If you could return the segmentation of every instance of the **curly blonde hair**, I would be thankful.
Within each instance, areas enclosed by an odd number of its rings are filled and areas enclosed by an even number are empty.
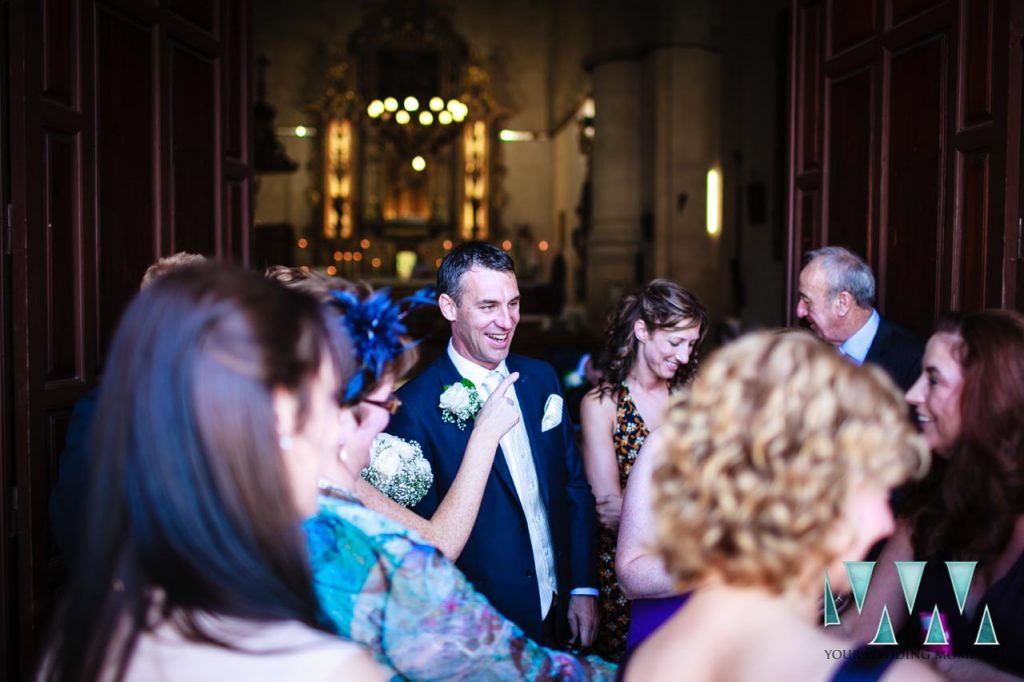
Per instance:
[[[654,503],[659,549],[667,568],[682,589],[688,589],[712,574],[729,584],[764,587],[779,594],[805,579],[818,561],[822,569],[836,559],[833,535],[840,526],[849,491],[868,483],[891,487],[927,470],[930,453],[907,419],[907,405],[891,381],[876,367],[859,367],[841,359],[834,349],[805,333],[779,334],[765,332],[748,335],[714,354],[691,385],[669,407],[661,462],[654,472]]]

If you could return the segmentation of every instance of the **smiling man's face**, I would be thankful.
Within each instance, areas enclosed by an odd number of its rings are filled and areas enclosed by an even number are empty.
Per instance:
[[[837,313],[836,295],[830,296],[825,272],[816,259],[804,267],[799,276],[798,302],[796,312],[798,318],[806,320],[811,330],[820,338],[833,345],[841,345],[849,337],[842,332],[842,319]]]
[[[440,305],[442,314],[451,323],[453,346],[460,355],[488,369],[494,369],[507,357],[515,330],[520,318],[520,294],[514,273],[475,267],[462,274],[460,285],[460,299],[457,303],[446,294],[441,296]]]

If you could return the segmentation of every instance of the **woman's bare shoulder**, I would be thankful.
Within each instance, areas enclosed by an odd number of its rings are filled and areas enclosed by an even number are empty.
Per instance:
[[[594,417],[614,418],[617,401],[616,391],[611,390],[603,385],[599,385],[586,392],[581,401],[581,415],[588,414]]]

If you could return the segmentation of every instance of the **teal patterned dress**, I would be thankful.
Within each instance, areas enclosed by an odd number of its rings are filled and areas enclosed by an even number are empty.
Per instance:
[[[305,523],[316,592],[323,614],[332,630],[367,647],[377,660],[395,672],[395,679],[426,680],[463,679],[488,680],[614,680],[615,667],[595,657],[581,658],[544,648],[527,639],[520,628],[500,615],[443,554],[419,535],[352,500],[321,496],[319,514]]]

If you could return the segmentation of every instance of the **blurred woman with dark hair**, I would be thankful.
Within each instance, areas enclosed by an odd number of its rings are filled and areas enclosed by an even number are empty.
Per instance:
[[[623,298],[609,320],[605,333],[605,346],[597,366],[604,372],[603,380],[583,397],[581,408],[584,463],[587,477],[596,501],[597,516],[602,527],[599,532],[599,625],[594,649],[608,660],[618,660],[624,651],[630,619],[630,604],[620,587],[616,574],[616,548],[625,486],[638,453],[648,435],[660,426],[671,393],[689,380],[697,365],[697,350],[708,329],[707,313],[696,296],[671,281],[657,278],[638,291]]]
[[[915,411],[924,437],[935,454],[935,464],[926,479],[909,490],[901,506],[902,518],[880,557],[862,614],[843,615],[843,624],[856,637],[866,641],[875,635],[884,605],[901,645],[922,644],[936,608],[946,641],[942,651],[954,654],[937,660],[938,668],[954,679],[1003,680],[1024,677],[1024,620],[1020,615],[1024,606],[1024,315],[1010,310],[988,310],[942,321],[926,346],[921,376],[906,394]],[[908,612],[894,561],[927,561],[912,615]],[[961,606],[954,591],[944,561],[976,562],[969,590]],[[1000,646],[974,645],[985,630],[994,632]]]
[[[324,459],[336,453],[344,435],[336,401],[339,384],[351,377],[350,359],[333,354],[340,342],[331,338],[314,301],[256,276],[219,264],[184,267],[153,282],[126,310],[109,352],[95,423],[91,477],[81,557],[56,620],[41,676],[45,680],[383,679],[380,669],[360,647],[319,630],[317,604],[300,521],[316,512],[317,481]]]

